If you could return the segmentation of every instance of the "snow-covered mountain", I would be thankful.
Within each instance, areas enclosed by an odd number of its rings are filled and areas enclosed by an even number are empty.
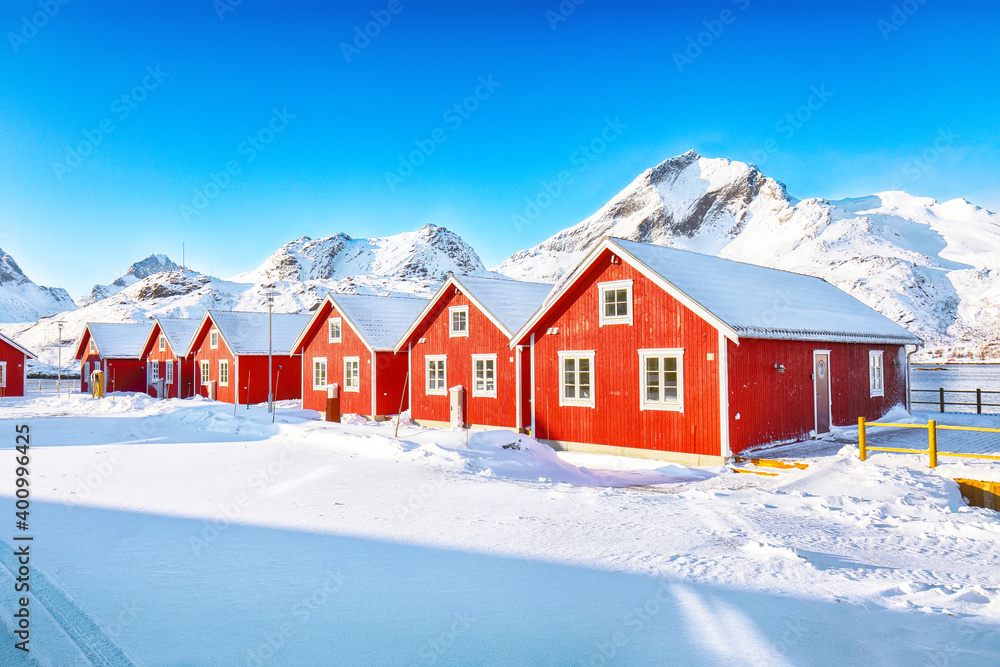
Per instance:
[[[66,289],[40,286],[25,275],[12,256],[0,249],[0,322],[20,322],[36,320],[41,317],[74,308],[74,304]]]
[[[687,249],[756,264],[820,276],[902,324],[927,340],[929,350],[939,356],[1000,355],[1000,216],[959,199],[941,203],[900,192],[885,192],[863,198],[832,201],[789,197],[783,184],[762,174],[756,167],[736,161],[703,158],[692,150],[644,172],[595,214],[532,248],[518,252],[494,270],[508,276],[528,280],[556,280],[605,235]]]
[[[92,304],[107,298],[136,283],[150,276],[160,273],[178,270],[182,268],[163,254],[152,254],[146,258],[131,265],[124,275],[107,285],[95,285],[92,289],[90,295],[79,300],[78,305],[85,306]]]

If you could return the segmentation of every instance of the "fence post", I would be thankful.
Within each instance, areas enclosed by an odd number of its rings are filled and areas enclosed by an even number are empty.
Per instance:
[[[866,423],[864,417],[859,417],[858,421],[859,427],[859,455],[861,461],[866,461],[867,457],[866,436]]]
[[[929,468],[937,468],[937,445],[936,422],[935,420],[929,420],[928,425],[929,451]]]
[[[980,388],[976,388],[977,406],[977,414],[982,414],[982,399],[981,394],[982,392]]]
[[[940,413],[945,413],[945,390],[942,388],[940,388],[939,391]]]

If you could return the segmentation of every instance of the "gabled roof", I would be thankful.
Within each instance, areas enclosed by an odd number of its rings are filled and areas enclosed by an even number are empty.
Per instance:
[[[336,309],[369,350],[378,351],[392,351],[397,341],[427,304],[427,299],[412,297],[381,296],[335,293],[329,293],[294,343],[292,349],[297,353],[304,344],[307,336],[320,320],[325,318],[324,311],[329,303]]]
[[[268,313],[262,312],[217,311],[211,310],[206,313],[196,331],[201,332],[208,319],[212,321],[232,353],[236,355],[259,355],[268,353]],[[275,313],[271,316],[271,349],[273,354],[287,355],[292,354],[292,345],[312,317],[305,314],[283,314]],[[186,354],[191,354],[196,342],[201,336],[197,333],[191,338]]]
[[[28,358],[33,359],[37,359],[37,355],[32,352],[26,348],[22,346],[4,334],[0,334],[0,340],[8,344],[24,354]]]
[[[152,327],[151,321],[141,323],[88,323],[77,347],[76,358],[82,358],[82,346],[89,333],[91,339],[95,342],[98,353],[104,359],[140,359],[147,339]]]
[[[542,304],[553,288],[553,284],[526,282],[496,278],[465,276],[460,277],[450,274],[448,278],[434,294],[423,309],[396,343],[395,350],[399,351],[409,340],[419,325],[433,309],[436,303],[453,287],[458,289],[509,338]]]
[[[149,351],[154,343],[152,339],[158,327],[160,332],[165,336],[175,356],[186,356],[192,339],[199,327],[201,320],[184,318],[156,318],[143,346],[143,352]]]
[[[737,343],[740,337],[835,342],[856,342],[894,344],[921,344],[921,339],[875,310],[820,278],[748,264],[688,251],[607,237],[558,286],[543,306],[514,336],[515,340],[524,338],[546,312],[579,279],[604,251],[612,251]]]

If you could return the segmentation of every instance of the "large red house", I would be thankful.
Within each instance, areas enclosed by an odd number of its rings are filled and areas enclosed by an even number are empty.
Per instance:
[[[543,302],[553,285],[492,278],[451,275],[433,296],[396,345],[396,353],[408,349],[410,366],[409,401],[412,418],[419,424],[440,426],[493,427],[521,430],[529,425],[529,356],[522,346],[510,349],[511,336]]]
[[[11,396],[23,396],[25,392],[28,359],[36,359],[36,355],[4,335],[0,333],[0,397]]]
[[[187,353],[192,338],[201,321],[194,319],[166,318],[156,318],[143,347],[142,356],[147,361],[147,393],[153,396],[168,398],[188,398],[194,395],[194,359]]]
[[[329,293],[292,347],[293,352],[302,354],[302,388],[303,408],[325,412],[329,385],[338,384],[341,412],[364,415],[379,420],[408,408],[407,384],[408,358],[406,351],[394,352],[395,344],[427,303],[427,299],[407,297],[387,297]]]
[[[271,373],[274,401],[301,398],[301,357],[292,352],[292,345],[310,319],[309,315],[211,311],[204,315],[189,345],[186,356],[193,357],[195,368],[195,393],[224,402],[245,404],[266,402],[268,397],[268,335],[270,318],[272,360]]]
[[[821,279],[675,249],[606,237],[555,289],[546,302],[512,337],[511,344],[531,346],[531,433],[555,448],[669,459],[696,464],[712,464],[755,447],[800,440],[830,431],[832,425],[852,425],[860,415],[872,420],[907,401],[906,347],[922,341],[900,326]]]
[[[81,361],[81,391],[90,392],[90,373],[95,370],[102,370],[105,375],[105,391],[147,392],[147,375],[146,362],[142,352],[152,324],[148,322],[141,323],[87,323],[86,327],[77,347],[75,358]]]

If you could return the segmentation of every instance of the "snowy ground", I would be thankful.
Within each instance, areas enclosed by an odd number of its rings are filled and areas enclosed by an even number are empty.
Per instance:
[[[99,401],[78,394],[70,399],[39,397],[0,404],[0,515],[10,521],[0,558],[0,620],[10,629],[13,604],[12,561],[14,424],[27,422],[32,431],[32,661],[13,651],[11,638],[0,644],[0,664],[299,665],[451,664],[982,665],[1000,662],[1000,513],[965,506],[946,466],[928,471],[924,457],[878,453],[861,463],[845,429],[833,439],[783,449],[810,466],[770,477],[594,455],[558,455],[527,437],[502,432],[464,433],[403,426],[394,440],[392,423],[323,424],[314,413],[283,406],[274,426],[262,408],[240,409],[203,400],[161,401],[123,394]],[[964,466],[962,476],[986,475],[1000,464],[948,464]],[[999,418],[951,415],[947,423]]]

